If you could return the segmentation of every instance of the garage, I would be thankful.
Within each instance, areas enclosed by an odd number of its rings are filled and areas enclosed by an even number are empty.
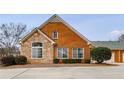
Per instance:
[[[116,41],[92,41],[92,45],[95,47],[107,47],[112,50],[112,56],[110,60],[109,61],[109,62],[120,63],[124,63],[124,42]]]

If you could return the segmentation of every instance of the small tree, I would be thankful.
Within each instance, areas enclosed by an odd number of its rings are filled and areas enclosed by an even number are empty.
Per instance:
[[[107,60],[111,59],[111,50],[109,48],[105,47],[99,47],[91,49],[91,55],[92,59],[98,61],[96,62],[101,63]]]
[[[19,47],[19,41],[27,31],[27,29],[26,25],[20,24],[8,23],[10,24],[1,24],[0,27],[0,56],[6,56],[16,54],[14,53],[19,52],[19,50],[18,45]]]

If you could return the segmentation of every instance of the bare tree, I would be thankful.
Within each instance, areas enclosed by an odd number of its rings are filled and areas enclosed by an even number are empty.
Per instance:
[[[1,55],[9,55],[14,54],[12,53],[18,51],[16,50],[19,44],[19,41],[27,30],[25,29],[27,28],[26,25],[20,24],[8,23],[10,24],[4,24],[0,25],[0,49],[1,47],[0,52],[4,53]]]
[[[124,34],[122,34],[118,39],[118,41],[124,42]]]

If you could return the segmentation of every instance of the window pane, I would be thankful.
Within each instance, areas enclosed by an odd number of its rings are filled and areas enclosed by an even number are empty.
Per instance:
[[[42,58],[42,48],[32,48],[32,57],[35,58]]]
[[[82,48],[78,48],[78,58],[83,58],[83,49]]]
[[[38,58],[42,58],[42,48],[38,48]]]
[[[54,38],[58,38],[58,32],[54,32]]]
[[[58,48],[58,58],[62,58],[62,49],[60,48]]]
[[[78,56],[77,52],[77,48],[73,48],[73,58],[77,58],[77,54]]]
[[[32,51],[32,56],[33,58],[37,58],[37,49],[33,48]]]
[[[67,48],[63,48],[63,58],[67,58]]]
[[[36,43],[32,43],[32,47],[42,47],[42,43],[38,42],[34,42]]]
[[[58,48],[58,58],[68,58],[67,51],[68,53],[67,49],[68,48]]]

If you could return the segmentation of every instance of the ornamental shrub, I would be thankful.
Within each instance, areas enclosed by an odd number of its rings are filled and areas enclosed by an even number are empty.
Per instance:
[[[98,47],[91,49],[91,54],[92,60],[98,61],[97,62],[97,63],[101,63],[107,60],[110,60],[111,58],[111,50],[109,48],[105,47]]]
[[[59,64],[59,59],[53,59],[53,63],[55,64]]]
[[[19,65],[27,64],[27,57],[25,56],[19,55],[21,56],[16,56],[15,58],[15,62],[18,66]]]
[[[6,56],[1,58],[1,64],[4,65],[8,66],[11,65],[15,65],[16,64],[15,61],[15,57],[11,55],[10,56]]]

